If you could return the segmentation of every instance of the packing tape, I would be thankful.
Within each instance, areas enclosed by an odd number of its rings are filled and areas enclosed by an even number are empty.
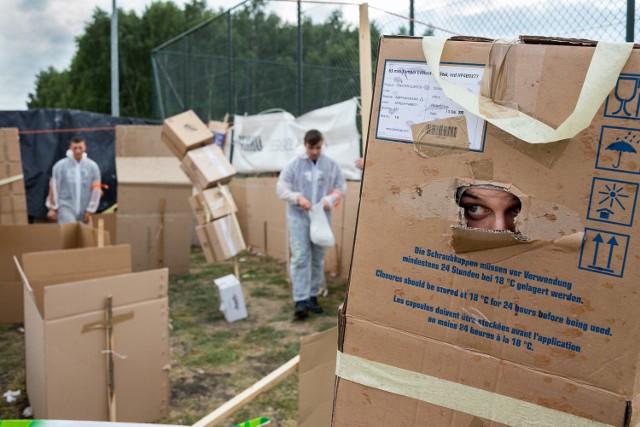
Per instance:
[[[235,256],[238,252],[234,244],[233,238],[232,237],[231,232],[226,222],[226,217],[220,220],[220,226],[222,230],[223,234],[223,236],[226,242],[231,254],[231,256]]]
[[[633,43],[598,42],[595,49],[585,80],[574,111],[557,129],[551,127],[521,112],[496,104],[489,98],[472,94],[464,89],[440,77],[440,62],[446,39],[439,37],[423,37],[423,52],[434,77],[441,86],[445,94],[452,100],[479,117],[519,139],[534,144],[551,142],[571,138],[590,125],[591,121],[606,98],[614,88],[620,73],[627,61],[633,48]]]
[[[492,392],[372,361],[337,351],[336,376],[363,385],[450,409],[511,426],[546,426],[551,427],[560,426],[613,427],[612,425],[603,423]]]
[[[82,326],[81,333],[91,332],[90,331],[98,329],[105,329],[105,320],[100,320],[98,321],[90,322]],[[133,311],[125,313],[113,317],[113,325],[120,323],[130,320],[134,318],[134,312]]]
[[[223,176],[223,177],[227,175],[227,174],[226,170],[222,164],[218,159],[213,152],[212,146],[211,145],[207,145],[204,151],[211,163],[217,171],[219,175]]]
[[[23,174],[19,174],[21,175],[17,175],[2,179],[0,179],[0,186],[11,184],[11,183],[16,182],[23,179]]]

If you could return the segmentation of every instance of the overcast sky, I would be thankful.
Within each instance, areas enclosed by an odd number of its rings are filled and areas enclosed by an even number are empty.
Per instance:
[[[0,14],[0,110],[25,110],[28,94],[34,92],[36,75],[51,66],[60,71],[68,68],[76,48],[75,37],[82,34],[85,24],[90,21],[96,7],[111,13],[113,0],[1,0],[2,10]],[[145,7],[151,4],[153,0],[117,0],[118,7],[126,11],[135,10],[140,17]],[[214,10],[233,7],[242,0],[207,0],[209,7]],[[397,3],[386,0],[369,0],[369,4],[390,10]],[[182,8],[186,0],[173,0]],[[288,10],[292,10],[291,5],[286,5]],[[406,10],[402,15],[409,15]]]

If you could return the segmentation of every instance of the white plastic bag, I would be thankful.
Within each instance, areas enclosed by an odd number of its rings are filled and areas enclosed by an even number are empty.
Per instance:
[[[335,239],[330,226],[327,216],[324,211],[323,203],[321,202],[311,207],[309,212],[310,218],[310,237],[312,242],[317,245],[325,247],[333,247],[335,244]]]

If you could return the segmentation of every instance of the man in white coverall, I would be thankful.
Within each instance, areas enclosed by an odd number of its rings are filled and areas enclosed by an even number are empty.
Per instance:
[[[58,223],[81,222],[87,223],[98,207],[101,195],[101,175],[98,165],[92,160],[87,157],[85,141],[79,137],[75,137],[71,140],[69,149],[66,153],[66,157],[58,161],[53,168],[49,194],[45,205],[49,208],[47,218]]]
[[[290,276],[293,283],[293,297],[295,301],[295,316],[299,319],[307,318],[309,311],[316,313],[323,313],[322,307],[318,304],[317,297],[324,273],[324,264],[325,248],[310,241],[310,220],[309,211],[313,205],[322,204],[330,222],[332,208],[338,205],[345,192],[346,186],[343,175],[337,163],[321,153],[323,142],[323,135],[318,130],[309,130],[304,137],[305,153],[296,157],[290,161],[280,174],[276,189],[277,196],[287,202],[287,221],[290,238],[291,254]]]

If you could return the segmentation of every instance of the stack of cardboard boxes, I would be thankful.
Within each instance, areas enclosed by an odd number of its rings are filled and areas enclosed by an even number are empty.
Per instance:
[[[118,177],[118,203],[116,227],[108,227],[115,221],[109,221],[113,215],[102,215],[107,220],[105,223],[112,234],[112,241],[130,244],[132,248],[133,271],[143,271],[156,268],[168,267],[171,274],[187,274],[190,267],[192,224],[191,210],[187,201],[192,192],[192,186],[189,180],[180,169],[180,164],[165,145],[161,143],[161,126],[126,125],[128,126],[116,126],[116,166]]]
[[[236,255],[246,247],[236,216],[237,207],[226,185],[235,174],[235,170],[226,158],[221,148],[213,142],[212,132],[198,117],[192,110],[166,119],[162,131],[162,140],[181,161],[180,167],[189,178],[196,190],[196,194],[188,200],[198,222],[196,231],[207,261],[211,263],[228,259]]]
[[[18,129],[14,128],[5,128],[0,130],[0,224],[26,224],[28,218],[27,213],[26,196],[22,171],[21,157],[19,141]]]

